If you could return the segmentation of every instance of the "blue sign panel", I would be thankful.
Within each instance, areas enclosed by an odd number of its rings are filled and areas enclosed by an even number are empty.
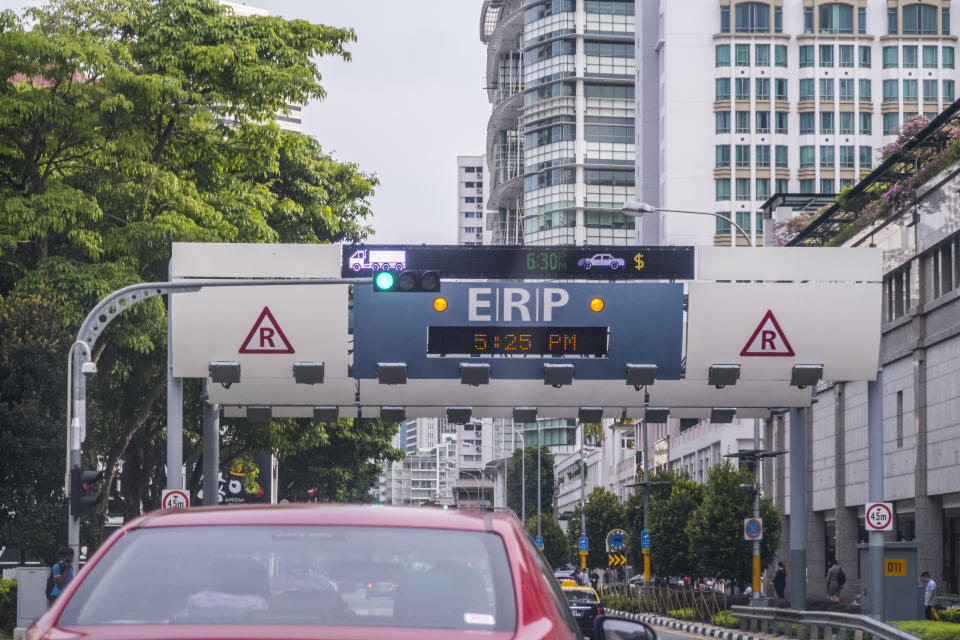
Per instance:
[[[610,540],[611,546],[618,548],[623,547],[625,543],[623,535],[619,533],[615,533]]]
[[[650,530],[641,530],[641,549],[649,549],[650,547],[651,537]]]
[[[588,551],[588,540],[587,536],[581,536],[579,539],[579,551]]]
[[[537,536],[536,539],[536,545],[538,549],[543,550],[544,546],[543,536]]]
[[[354,377],[361,379],[376,379],[378,362],[404,362],[410,379],[457,379],[460,363],[490,363],[493,379],[542,379],[544,363],[574,364],[576,380],[623,380],[627,363],[658,364],[658,379],[680,379],[681,367],[683,288],[680,283],[490,283],[443,282],[440,293],[374,293],[370,287],[356,287],[354,293]]]

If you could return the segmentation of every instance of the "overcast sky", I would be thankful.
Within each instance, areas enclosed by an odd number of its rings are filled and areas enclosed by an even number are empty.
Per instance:
[[[349,62],[327,57],[319,61],[328,98],[303,109],[303,131],[313,136],[339,160],[356,162],[362,170],[377,174],[381,183],[372,199],[374,243],[456,243],[456,156],[484,154],[485,125],[491,111],[484,88],[485,50],[479,39],[479,0],[248,0],[244,3],[267,9],[271,14],[356,30],[358,41],[348,46],[354,58]],[[0,0],[0,7],[19,10],[40,2]]]

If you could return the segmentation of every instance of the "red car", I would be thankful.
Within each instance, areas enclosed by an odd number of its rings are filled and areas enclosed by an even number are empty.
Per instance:
[[[110,640],[318,638],[333,640],[376,638],[444,639],[457,638],[572,640],[582,637],[553,573],[512,513],[350,505],[285,505],[201,508],[152,512],[127,524],[105,542],[50,609],[27,630],[26,640],[106,639]],[[656,640],[653,630],[638,622],[599,617],[593,639]],[[370,599],[369,590],[380,583],[393,585]]]

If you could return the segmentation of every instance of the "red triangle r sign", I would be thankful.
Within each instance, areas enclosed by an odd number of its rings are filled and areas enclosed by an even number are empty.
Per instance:
[[[772,310],[768,310],[740,353],[741,356],[769,356],[790,357],[796,355],[787,338],[773,314]]]
[[[291,354],[295,352],[280,326],[269,309],[265,306],[239,350],[240,354]]]

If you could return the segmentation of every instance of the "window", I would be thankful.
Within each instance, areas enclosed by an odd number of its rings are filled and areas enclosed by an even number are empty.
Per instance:
[[[883,80],[883,102],[897,102],[899,97],[898,92],[898,81],[894,79],[892,80]]]
[[[944,46],[942,49],[942,64],[943,68],[947,68],[951,69],[955,68],[954,59],[955,61],[955,52],[954,47],[950,46]]]
[[[606,125],[586,124],[584,128],[584,136],[587,142],[617,143],[628,144],[634,142],[635,132],[633,126],[614,126]]]
[[[730,100],[730,78],[715,78],[716,94],[716,100]]]
[[[903,417],[904,411],[903,390],[896,391],[896,447],[903,447],[904,421]]]
[[[475,197],[471,196],[469,196],[464,198],[464,202],[467,203],[475,203]]]
[[[750,228],[750,213],[748,212],[739,211],[735,213],[736,223],[739,227],[749,234]]]
[[[756,167],[770,167],[770,145],[756,145]]]
[[[774,29],[775,33],[783,33],[783,8],[777,5],[774,9]]]
[[[715,180],[716,200],[719,201],[728,201],[731,199],[730,188],[730,179],[719,179]]]
[[[783,78],[776,78],[775,81],[775,100],[788,100],[788,81]]]
[[[870,102],[872,99],[872,81],[869,79],[859,79],[859,98],[861,102]]]
[[[941,11],[941,29],[942,35],[950,35],[950,7],[944,7]]]
[[[801,68],[814,66],[814,49],[813,45],[801,45],[799,48],[799,65]]]
[[[777,179],[775,182],[776,193],[787,193],[789,190],[789,179]]]
[[[868,46],[859,46],[859,66],[862,68],[870,68],[872,63],[872,48]]]
[[[755,82],[756,84],[756,100],[770,100],[770,78],[756,78]]]
[[[917,47],[914,45],[905,45],[903,48],[903,68],[917,68]]]
[[[887,33],[893,35],[898,34],[898,9],[895,7],[888,7],[887,29]]]
[[[851,169],[855,167],[855,147],[851,145],[839,146],[839,166],[841,169],[845,168],[849,168]]]
[[[601,57],[609,57],[632,58],[634,57],[635,52],[633,43],[626,43],[595,41],[586,40],[584,43],[584,52],[586,56]]]
[[[831,194],[835,193],[834,186],[834,179],[820,179],[820,188],[819,193],[826,194]]]
[[[730,6],[720,6],[720,33],[730,33]]]
[[[759,44],[755,46],[755,62],[756,66],[770,66],[770,46],[766,44]]]
[[[736,178],[736,201],[749,201],[751,198],[751,182],[749,178]]]
[[[832,101],[834,98],[834,78],[820,78],[820,101]]]
[[[769,5],[758,2],[742,2],[735,5],[735,30],[739,33],[770,33],[770,9]]]
[[[885,113],[883,116],[883,135],[891,135],[896,134],[899,126],[898,113]]]
[[[750,111],[736,111],[736,126],[735,133],[750,133]]]
[[[838,80],[839,88],[839,97],[840,101],[854,101],[854,80],[852,79],[843,78]]]
[[[750,78],[735,78],[736,96],[736,100],[750,100]]]
[[[815,112],[803,112],[799,114],[800,118],[800,135],[809,134],[815,134]]]
[[[765,178],[756,180],[756,199],[766,201],[770,196],[770,180]]]
[[[872,135],[872,113],[859,113],[859,133],[863,135]]]
[[[830,67],[834,66],[834,50],[832,45],[820,45],[819,52],[819,66],[824,67]]]
[[[853,34],[853,7],[845,4],[834,3],[819,6],[819,31],[823,34]]]
[[[937,46],[923,46],[923,68],[937,68]]]
[[[852,135],[855,133],[854,128],[854,112],[841,112],[839,115],[839,135]]]
[[[918,85],[917,80],[904,80],[903,81],[903,102],[914,102],[918,100]]]
[[[812,6],[804,7],[804,34],[810,34],[814,33],[814,10]]]
[[[897,46],[885,46],[883,49],[883,68],[896,68],[898,65],[898,50]]]
[[[756,133],[767,134],[770,132],[770,113],[766,111],[758,111],[756,114]]]
[[[939,97],[938,94],[938,80],[923,80],[923,100],[929,102],[937,102]]]
[[[841,45],[838,47],[839,63],[839,67],[854,67],[854,49],[853,45]]]
[[[929,5],[915,4],[904,6],[902,10],[902,30],[903,34],[915,35],[919,34],[926,35],[937,35],[937,12],[936,7]]]
[[[736,66],[750,66],[750,46],[747,44],[735,44]]]
[[[715,46],[715,67],[726,67],[730,66],[730,46],[727,44],[724,44]]]
[[[716,232],[717,235],[722,235],[729,234],[731,230],[730,221],[730,212],[717,212],[720,214],[715,218]]]
[[[835,123],[834,113],[829,111],[824,111],[820,113],[820,134],[833,134]]]
[[[775,55],[775,66],[782,67],[788,67],[788,49],[786,45],[775,45],[774,53]]]
[[[840,178],[840,190],[841,192],[853,186],[855,182],[853,179],[845,178]]]
[[[953,102],[955,99],[955,84],[953,80],[942,80],[942,90],[943,98],[944,102]]]
[[[736,166],[740,168],[746,167],[750,167],[750,145],[736,145]]]
[[[788,112],[779,112],[779,111],[775,113],[775,134],[788,134]]]
[[[775,163],[776,167],[788,167],[788,146],[784,145],[777,145],[775,148]]]
[[[726,133],[730,133],[731,124],[730,111],[721,111],[715,113],[715,128],[717,134]]]
[[[800,192],[810,194],[815,193],[815,180],[811,179],[803,179],[799,181],[800,185]]]
[[[810,100],[815,100],[815,79],[801,79],[799,82],[799,101]]]
[[[716,162],[715,166],[718,168],[730,167],[731,155],[730,145],[716,145]]]
[[[815,147],[811,145],[800,146],[800,168],[815,168]]]
[[[587,83],[584,86],[584,97],[591,98],[618,99],[634,100],[635,96],[634,86],[615,86],[610,86]],[[562,95],[575,95],[575,91],[571,91],[569,94],[565,93]]]
[[[866,11],[865,7],[859,7],[858,10],[858,34],[866,34]]]

